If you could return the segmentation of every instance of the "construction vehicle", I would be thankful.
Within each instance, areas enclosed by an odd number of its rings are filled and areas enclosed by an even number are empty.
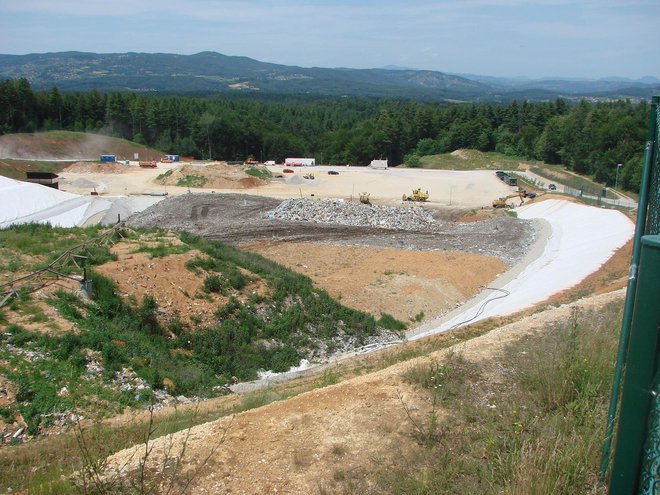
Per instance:
[[[154,161],[139,161],[139,166],[143,168],[155,168],[157,167],[157,163],[154,159]]]
[[[362,192],[361,194],[360,192],[359,199],[362,204],[364,204],[371,205],[369,197],[370,195],[370,193],[366,192]]]
[[[423,202],[428,201],[429,195],[428,191],[423,192],[421,188],[417,188],[412,190],[412,195],[403,194],[402,199],[404,201]]]
[[[517,197],[520,199],[520,205],[524,204],[524,194],[522,191],[517,193],[509,195],[505,197],[500,197],[499,199],[493,200],[492,205],[493,208],[512,208],[514,207],[513,203],[509,204],[507,202],[509,199]]]

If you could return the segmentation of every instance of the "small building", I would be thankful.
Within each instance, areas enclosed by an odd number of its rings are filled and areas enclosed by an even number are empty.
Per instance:
[[[39,184],[47,186],[55,189],[59,189],[59,177],[57,174],[46,172],[26,172],[27,178],[27,182]]]
[[[272,166],[276,165],[276,162],[273,160],[268,160],[263,164],[267,166]]]
[[[102,154],[104,155],[100,155],[100,162],[107,163],[113,163],[117,161],[116,159],[116,155],[112,154]]]
[[[377,169],[387,169],[388,167],[388,161],[386,160],[372,160],[369,166],[370,168]]]
[[[286,158],[284,165],[287,166],[316,166],[315,158]]]

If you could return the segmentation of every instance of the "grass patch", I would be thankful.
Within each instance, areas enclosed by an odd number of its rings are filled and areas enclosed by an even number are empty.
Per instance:
[[[249,175],[263,180],[267,180],[271,178],[272,178],[272,174],[268,170],[264,168],[259,168],[253,167],[246,170],[245,169],[245,173]]]
[[[83,228],[68,228],[52,227],[48,224],[26,224],[14,225],[0,231],[0,251],[8,253],[12,252],[39,258],[45,261],[51,261],[64,251],[93,238],[105,231],[106,227],[94,226]],[[92,258],[89,264],[98,264],[105,261],[108,256],[106,247],[87,248],[88,253],[77,253]],[[18,271],[20,260],[14,256],[11,260],[13,271]],[[21,267],[27,270],[34,267]]]
[[[321,388],[339,383],[341,380],[341,376],[338,372],[331,370],[326,370],[321,373],[316,382],[317,388]]]
[[[264,389],[242,396],[240,402],[237,412],[250,410],[287,398],[284,396],[272,389]]]
[[[186,175],[186,176],[178,180],[176,184],[177,186],[186,187],[202,188],[207,182],[206,177],[195,175]]]
[[[170,169],[161,174],[159,174],[156,178],[156,180],[163,180],[172,175],[173,171],[174,170]]]
[[[421,168],[451,170],[517,170],[520,162],[525,159],[510,156],[494,152],[482,152],[475,150],[462,150],[462,156],[454,155],[450,153],[424,156],[420,158]]]
[[[185,244],[175,244],[167,241],[165,242],[159,242],[155,244],[140,243],[137,248],[133,251],[134,253],[143,252],[148,253],[150,258],[157,258],[177,254],[182,254],[187,252],[192,248]]]
[[[552,182],[566,186],[578,190],[582,190],[584,194],[599,196],[602,195],[603,189],[607,186],[596,183],[588,177],[584,177],[572,174],[565,171],[562,166],[540,165],[530,167],[530,171]]]
[[[407,325],[403,322],[395,318],[391,315],[387,313],[381,313],[381,316],[377,322],[377,325],[388,330],[397,331],[402,331],[406,329]]]
[[[415,366],[406,372],[403,379],[427,389],[434,408],[425,418],[409,413],[415,437],[424,448],[413,458],[385,468],[377,475],[381,487],[391,493],[544,493],[562,494],[599,493],[598,468],[616,350],[618,324],[621,318],[621,303],[616,303],[594,313],[574,314],[570,319],[510,345],[495,363],[472,364],[453,354],[445,361]],[[348,493],[357,493],[366,487],[360,484]],[[490,375],[498,368],[502,369],[495,378]],[[440,408],[448,414],[435,414]]]

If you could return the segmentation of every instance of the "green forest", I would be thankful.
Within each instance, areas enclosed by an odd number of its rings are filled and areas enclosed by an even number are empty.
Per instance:
[[[243,160],[250,156],[256,159],[281,161],[288,156],[314,156],[318,163],[364,165],[375,159],[388,159],[391,165],[417,165],[421,156],[445,153],[461,148],[495,151],[511,156],[563,165],[573,171],[593,177],[597,181],[613,186],[618,164],[622,164],[618,183],[625,189],[638,191],[650,105],[645,102],[637,104],[626,101],[568,104],[562,99],[539,103],[513,101],[509,104],[425,102],[402,100],[309,96],[253,95],[249,97],[210,97],[156,96],[136,92],[102,93],[97,91],[62,93],[55,87],[48,91],[34,91],[25,78],[0,82],[0,134],[63,129],[107,134],[154,147],[164,152],[206,159]]]

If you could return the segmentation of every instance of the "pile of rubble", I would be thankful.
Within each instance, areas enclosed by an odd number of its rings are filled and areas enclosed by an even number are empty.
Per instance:
[[[436,224],[430,211],[419,205],[409,205],[402,207],[377,206],[336,199],[314,200],[302,198],[285,200],[274,210],[267,214],[267,218],[298,222],[308,222],[365,227],[374,227],[401,230],[427,230]]]

